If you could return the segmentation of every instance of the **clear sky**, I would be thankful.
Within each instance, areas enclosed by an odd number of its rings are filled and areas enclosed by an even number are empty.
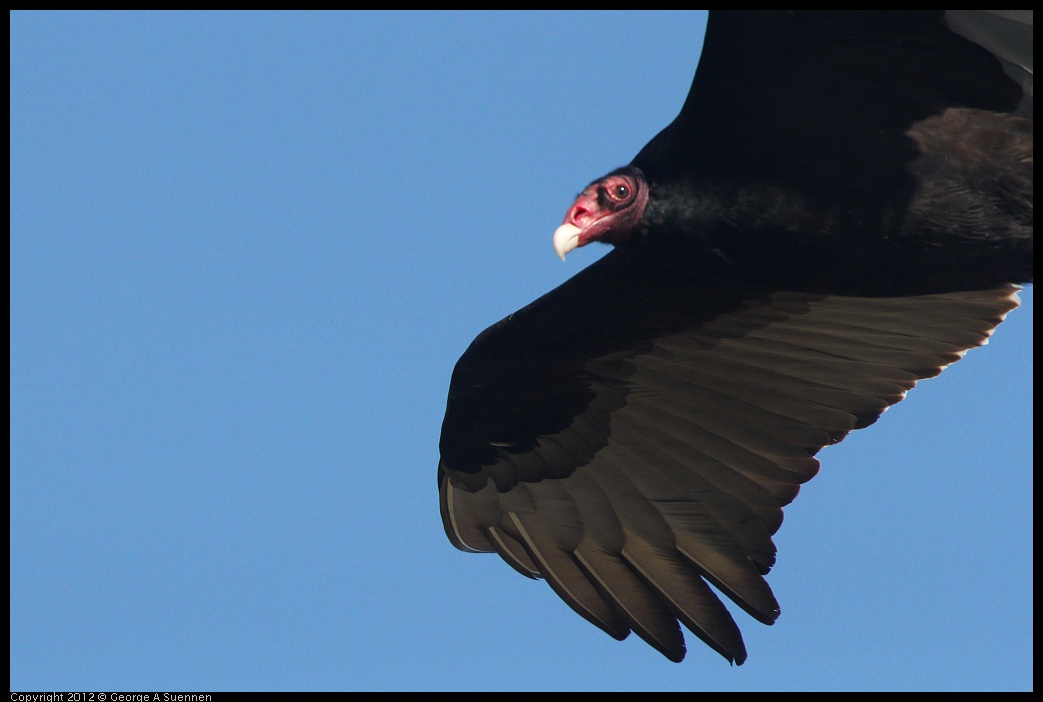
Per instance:
[[[750,651],[747,664],[734,668],[690,635],[687,661],[673,665],[637,638],[617,643],[576,615],[543,583],[523,579],[495,556],[458,553],[442,533],[435,476],[440,428],[452,366],[477,332],[568,278],[602,253],[589,246],[560,263],[549,238],[577,193],[591,180],[626,162],[679,111],[698,59],[705,14],[144,14],[16,13],[11,16],[11,687],[17,690],[542,690],[1030,689],[1032,685],[1032,290],[987,346],[919,387],[874,426],[819,454],[825,467],[787,510],[771,584],[783,608],[777,625],[766,628],[732,606]]]

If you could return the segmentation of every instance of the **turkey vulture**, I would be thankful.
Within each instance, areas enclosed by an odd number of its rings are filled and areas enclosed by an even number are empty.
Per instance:
[[[580,615],[619,640],[633,632],[674,662],[686,655],[681,624],[730,661],[741,664],[747,655],[738,626],[710,585],[760,622],[772,624],[781,611],[764,577],[776,561],[772,536],[782,524],[782,509],[818,471],[817,451],[872,423],[921,379],[932,377],[982,343],[1017,304],[1017,284],[1032,281],[1032,11],[794,12],[711,12],[698,71],[680,115],[629,163],[584,188],[552,238],[559,256],[593,241],[613,244],[615,250],[556,289],[482,332],[460,358],[453,373],[441,436],[438,475],[442,521],[450,541],[463,551],[497,553],[520,574],[545,580]]]

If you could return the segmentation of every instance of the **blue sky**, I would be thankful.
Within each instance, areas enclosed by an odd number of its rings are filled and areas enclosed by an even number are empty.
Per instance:
[[[734,668],[691,636],[687,661],[673,665],[635,637],[617,643],[572,613],[546,585],[522,578],[496,557],[458,553],[444,537],[436,498],[437,443],[452,366],[477,332],[568,278],[602,253],[589,247],[559,262],[549,239],[577,192],[591,180],[626,162],[679,111],[698,58],[705,14],[146,14],[14,13],[11,17],[11,688],[17,690],[502,690],[1030,689],[1032,684],[1032,293],[985,347],[915,390],[876,425],[821,453],[825,467],[787,510],[771,582],[784,612],[774,627],[764,627],[733,607],[750,651],[747,664]]]

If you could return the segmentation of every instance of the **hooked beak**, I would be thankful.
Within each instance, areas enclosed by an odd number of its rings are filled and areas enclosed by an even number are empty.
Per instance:
[[[564,223],[555,230],[553,237],[553,244],[555,251],[560,258],[565,262],[565,257],[568,252],[576,248],[579,244],[579,236],[582,231],[580,228],[572,224]]]

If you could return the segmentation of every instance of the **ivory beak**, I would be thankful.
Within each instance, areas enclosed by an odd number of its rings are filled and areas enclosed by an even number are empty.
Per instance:
[[[566,223],[558,227],[554,233],[553,238],[553,246],[558,256],[564,261],[567,253],[576,248],[579,244],[579,235],[582,231],[579,227]]]

